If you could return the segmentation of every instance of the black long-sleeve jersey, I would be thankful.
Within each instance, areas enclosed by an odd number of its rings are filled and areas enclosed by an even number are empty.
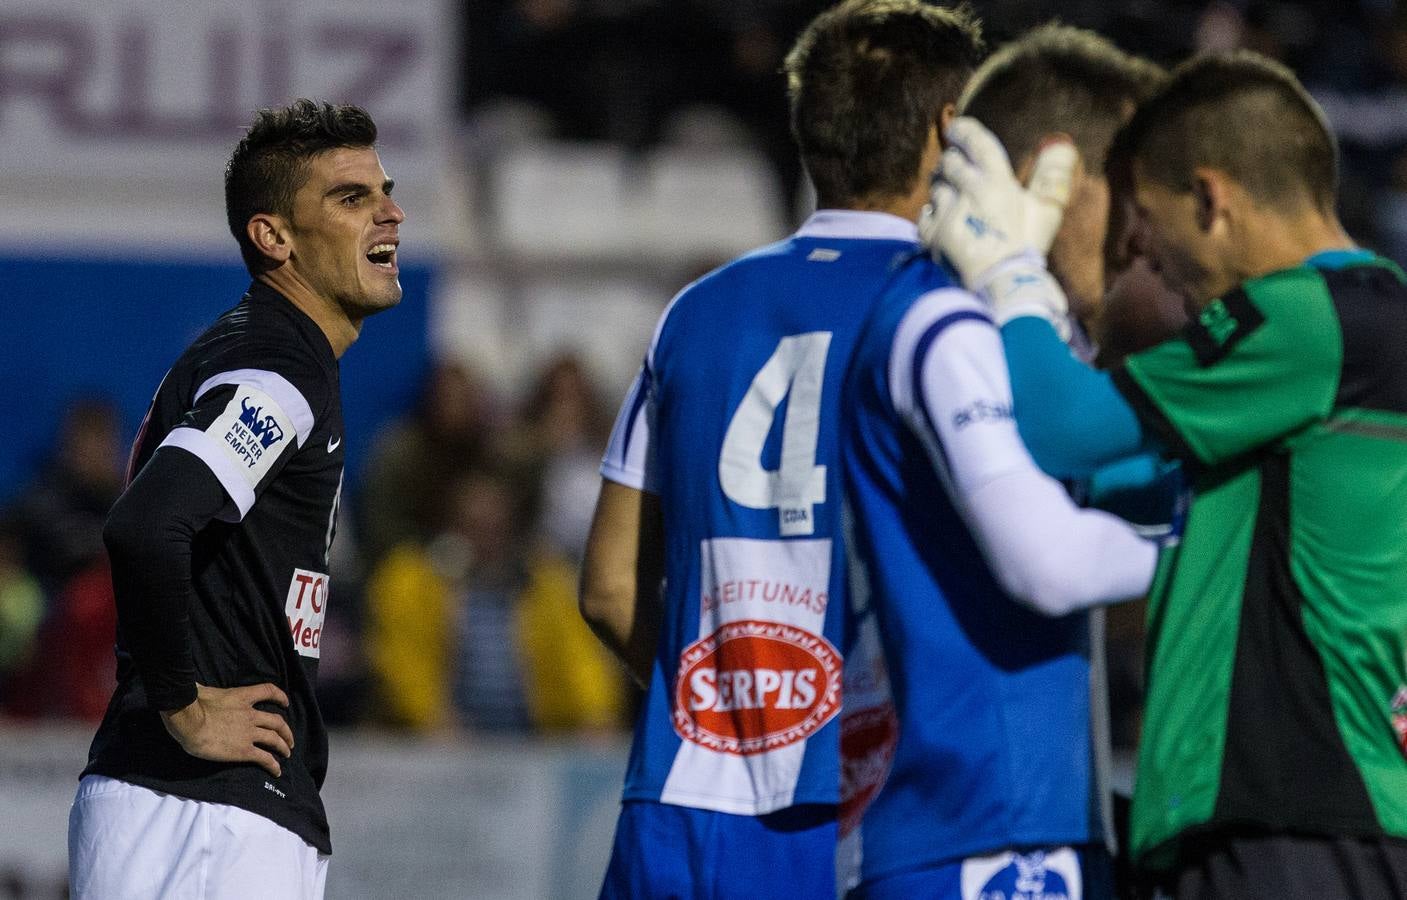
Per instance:
[[[127,491],[118,502],[108,526],[118,610],[118,685],[91,749],[85,774],[100,774],[175,795],[238,806],[271,819],[327,854],[330,850],[328,825],[319,793],[327,768],[327,737],[314,694],[322,625],[329,600],[327,563],[340,497],[344,455],[337,358],[318,325],[277,292],[256,281],[237,307],[225,313],[185,351],[162,380],[133,448]],[[286,716],[296,742],[277,779],[255,764],[214,763],[190,756],[167,734],[157,710],[179,708],[195,698],[191,681],[223,689],[272,681],[289,695],[289,708],[262,703],[260,707]],[[147,509],[172,506],[172,497],[200,497],[188,489],[190,480],[204,481],[215,502],[183,534],[178,510],[140,528]]]

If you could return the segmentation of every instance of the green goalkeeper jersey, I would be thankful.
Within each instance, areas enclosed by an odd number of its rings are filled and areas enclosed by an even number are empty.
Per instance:
[[[1201,831],[1240,827],[1306,834],[1407,838],[1407,466],[1407,276],[1393,264],[1364,251],[1324,253],[1304,265],[1252,280],[1208,306],[1180,337],[1129,358],[1114,380],[1146,425],[1187,463],[1194,491],[1182,542],[1162,556],[1149,601],[1148,694],[1133,810],[1132,852],[1144,867],[1159,869],[1173,864],[1180,839]]]

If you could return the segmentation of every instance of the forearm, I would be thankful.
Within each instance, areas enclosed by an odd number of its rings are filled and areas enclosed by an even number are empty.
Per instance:
[[[621,659],[634,679],[644,687],[650,681],[663,613],[663,528],[658,496],[603,478],[583,564],[578,604],[584,619],[611,652]]]
[[[917,361],[900,354],[895,371],[915,371],[918,377],[911,391],[894,395],[895,409],[906,415],[927,446],[935,468],[943,473],[955,506],[961,510],[997,581],[1015,600],[1052,616],[1135,596],[1148,588],[1157,550],[1112,515],[1077,508],[1059,482],[1042,473],[1023,445],[1009,410],[1015,405],[1007,377],[1008,365],[998,333],[985,318],[968,316],[959,321],[953,310],[973,302],[970,298],[934,293],[916,302],[899,326],[895,348],[907,347],[913,334],[934,334]],[[975,418],[968,411],[977,407],[993,413]],[[906,410],[917,402],[917,415]]]
[[[183,450],[163,447],[113,506],[103,534],[111,562],[119,626],[124,646],[140,673],[149,705],[159,711],[183,708],[196,699],[196,677],[190,637],[191,549],[195,534],[218,514],[227,500],[223,488],[203,463]]]
[[[642,687],[648,686],[651,677],[660,626],[660,603],[658,597],[642,603],[633,595],[604,596],[599,592],[583,586],[581,597],[581,609],[585,620],[598,638],[625,666],[633,679]]]
[[[964,493],[964,506],[974,534],[999,582],[1017,601],[1047,615],[1058,615],[1144,595],[1149,587],[1158,556],[1155,544],[1139,537],[1129,526],[1111,514],[1076,508],[1058,484],[1032,470],[1013,471]]]
[[[1042,470],[1059,479],[1087,478],[1100,468],[1138,454],[1147,443],[1138,419],[1106,373],[1093,369],[1073,356],[1048,322],[1032,315],[1012,319],[1000,328],[1009,369],[1017,425],[1023,441]]]

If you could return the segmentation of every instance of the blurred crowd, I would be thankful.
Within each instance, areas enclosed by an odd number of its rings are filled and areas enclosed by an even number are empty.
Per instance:
[[[586,361],[564,354],[543,367],[515,404],[494,393],[470,367],[447,362],[431,368],[411,408],[382,432],[354,478],[332,553],[334,615],[328,617],[319,681],[328,722],[436,735],[463,733],[553,734],[614,732],[627,727],[637,699],[623,674],[581,622],[575,603],[576,578],[598,482],[597,468],[618,397],[601,397]],[[788,134],[781,61],[796,30],[828,2],[812,0],[474,0],[463,5],[465,54],[461,114],[470,132],[507,104],[528,109],[556,139],[604,141],[642,150],[701,119],[741,135],[769,159],[791,216],[804,207],[801,171]],[[1130,50],[1169,64],[1198,49],[1253,48],[1289,63],[1322,104],[1343,148],[1342,218],[1357,240],[1407,263],[1407,11],[1386,0],[1271,2],[998,0],[975,3],[993,44],[1049,17],[1096,29]],[[101,534],[104,517],[120,489],[129,428],[107,399],[75,398],[48,457],[0,511],[0,717],[100,718],[112,687],[115,616]],[[1110,613],[1109,658],[1116,744],[1130,747],[1136,735],[1142,672],[1140,610],[1128,604]]]
[[[564,354],[548,362],[517,406],[507,404],[462,364],[432,366],[410,411],[379,433],[341,514],[330,560],[333,609],[321,639],[320,691],[328,724],[373,726],[426,735],[612,733],[627,727],[634,700],[622,670],[592,636],[576,611],[577,573],[598,485],[597,470],[614,412],[579,358]],[[103,519],[124,483],[124,428],[113,405],[99,397],[73,402],[51,455],[0,514],[0,716],[27,719],[100,719],[113,686],[115,610],[102,536]]]

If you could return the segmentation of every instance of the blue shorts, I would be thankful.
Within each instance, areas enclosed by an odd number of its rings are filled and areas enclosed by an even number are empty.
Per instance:
[[[1022,851],[1006,851],[881,877],[862,884],[847,894],[847,900],[983,900],[1020,897],[1024,900],[1111,900],[1113,893],[1112,865],[1103,846],[1084,846]]]
[[[622,806],[611,859],[600,896],[603,900],[763,900],[770,898],[829,900],[835,899],[836,806],[802,805],[762,816],[744,816],[646,801],[626,801]]]

